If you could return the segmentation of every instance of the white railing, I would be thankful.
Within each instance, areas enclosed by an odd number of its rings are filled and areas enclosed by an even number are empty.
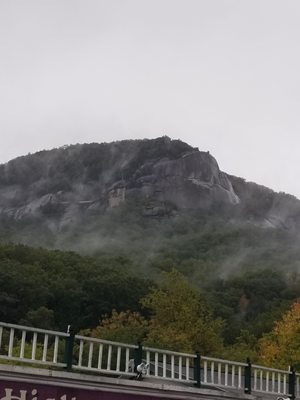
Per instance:
[[[296,398],[300,398],[300,373],[296,373],[295,376],[296,380],[295,385],[295,392]]]
[[[0,358],[3,362],[24,363],[71,369],[83,372],[102,373],[100,374],[129,377],[137,377],[137,368],[139,363],[143,365],[144,378],[150,377],[158,379],[193,384],[205,387],[220,387],[240,391],[251,391],[273,395],[277,397],[287,397],[293,395],[289,391],[295,390],[295,397],[300,399],[300,374],[295,374],[290,371],[270,368],[208,357],[200,356],[195,354],[183,353],[149,347],[139,346],[115,342],[68,333],[39,329],[0,322]],[[247,379],[247,386],[251,379],[251,388],[244,386]]]
[[[201,357],[202,363],[203,375],[202,382],[204,385],[221,386],[237,389],[244,389],[244,370],[247,365],[246,363],[242,363],[224,360],[215,358],[205,357]]]
[[[284,395],[288,395],[289,389],[289,384],[288,386],[289,380],[290,372],[285,370],[275,369],[265,367],[257,365],[252,365],[252,390],[254,391],[266,393]]]
[[[64,357],[65,341],[69,335],[65,333],[28,327],[17,325],[4,323],[0,323],[0,359],[9,361],[22,362],[52,366],[65,367]]]
[[[116,342],[109,341],[77,335],[75,336],[74,357],[75,361],[73,364],[73,368],[78,370],[87,371],[100,372],[110,374],[134,376],[134,364],[133,362],[135,354],[134,353],[138,346]]]
[[[171,351],[148,347],[143,347],[143,359],[148,366],[147,375],[157,378],[178,381],[187,381],[191,383],[195,383],[194,376],[194,364],[196,355]]]

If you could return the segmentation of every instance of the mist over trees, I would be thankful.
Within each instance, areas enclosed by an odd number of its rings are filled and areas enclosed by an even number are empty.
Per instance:
[[[182,351],[194,352],[199,350],[203,354],[244,361],[246,356],[251,356],[252,360],[277,365],[278,361],[267,354],[276,336],[273,332],[274,322],[280,320],[300,295],[300,282],[298,274],[289,277],[283,273],[264,270],[253,272],[246,272],[224,279],[216,278],[203,285],[195,285],[194,280],[186,277],[174,269],[160,274],[154,282],[138,276],[130,268],[129,261],[119,256],[84,257],[72,252],[52,251],[13,244],[0,246],[0,320],[7,322],[65,331],[68,325],[72,325],[75,331],[96,337],[132,343],[142,342],[148,345]],[[298,333],[295,321],[294,329],[289,330],[291,338]],[[283,336],[286,328],[282,328]]]

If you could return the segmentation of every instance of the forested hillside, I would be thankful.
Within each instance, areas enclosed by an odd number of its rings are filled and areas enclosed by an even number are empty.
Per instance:
[[[288,275],[283,272],[276,272],[266,269],[243,273],[224,279],[217,277],[206,284],[195,285],[191,279],[186,279],[174,269],[160,275],[156,282],[140,278],[131,271],[130,261],[122,257],[102,255],[95,258],[81,256],[75,253],[30,248],[22,245],[2,245],[0,249],[0,321],[29,325],[38,327],[65,330],[70,323],[76,331],[83,330],[85,334],[100,335],[104,338],[129,342],[143,341],[148,344],[180,350],[191,351],[199,349],[204,353],[241,359],[247,354],[258,360],[260,338],[271,331],[274,323],[287,311],[300,295],[300,279],[297,273]],[[173,328],[173,336],[166,333]]]
[[[149,282],[134,275],[128,262],[121,257],[102,257],[98,260],[73,253],[30,248],[22,245],[6,245],[0,247],[0,283],[1,287],[0,310],[0,320],[10,322],[65,330],[68,324],[72,324],[75,329],[94,326],[103,314],[110,313],[112,309],[123,310],[129,309],[135,310],[140,308],[139,300],[147,291],[149,287]]]

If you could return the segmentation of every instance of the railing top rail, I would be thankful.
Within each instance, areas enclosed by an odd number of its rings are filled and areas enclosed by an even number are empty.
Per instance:
[[[127,348],[137,349],[139,347],[136,345],[129,344],[118,342],[112,341],[96,338],[85,336],[79,335],[75,335],[75,339],[82,340],[89,342],[112,345],[119,346]]]
[[[143,350],[148,351],[149,351],[162,354],[166,354],[170,355],[186,357],[191,358],[196,358],[196,355],[194,354],[188,353],[176,352],[168,350],[161,349],[144,346],[143,345]]]
[[[45,334],[58,336],[63,337],[68,337],[69,335],[68,333],[50,330],[40,329],[41,328],[36,328],[25,326],[12,324],[0,322],[0,327],[6,328],[15,329],[32,332],[35,333],[41,333]]]
[[[284,374],[290,374],[290,371],[288,370],[284,370],[272,368],[267,367],[259,365],[253,364],[252,363],[252,368],[257,369],[263,370],[271,372],[276,372]]]
[[[229,364],[237,366],[242,366],[244,367],[248,365],[247,363],[237,362],[238,361],[233,361],[222,359],[215,358],[203,356],[201,356],[201,359],[205,361],[209,361],[219,363]]]

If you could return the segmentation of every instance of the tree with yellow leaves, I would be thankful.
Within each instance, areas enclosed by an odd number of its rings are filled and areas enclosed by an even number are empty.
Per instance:
[[[174,269],[165,273],[161,285],[152,289],[149,294],[144,297],[141,302],[144,307],[150,311],[151,315],[148,334],[146,340],[147,344],[164,348],[168,348],[174,351],[179,351],[192,352],[199,351],[201,354],[208,355],[218,354],[222,348],[222,342],[221,333],[223,324],[221,320],[213,317],[212,313],[205,300],[197,288],[191,285],[184,276]]]
[[[175,351],[181,351],[193,353],[197,351],[205,355],[218,355],[222,348],[222,338],[221,333],[223,325],[221,320],[213,317],[212,312],[198,289],[190,284],[184,276],[175,269],[164,274],[160,287],[154,287],[145,297],[141,299],[141,303],[151,316],[147,321],[140,313],[131,311],[119,312],[113,310],[111,316],[104,316],[97,328],[82,333],[89,336],[135,344],[141,342],[146,345],[168,349]]]
[[[276,322],[272,331],[272,332],[263,336],[259,343],[260,353],[260,361],[266,365],[282,369],[291,366],[298,368],[300,368],[300,302],[296,301],[291,307],[283,316],[281,320]]]
[[[138,312],[134,312],[129,310],[125,311],[118,312],[115,310],[113,310],[111,316],[105,315],[102,319],[97,327],[92,330],[88,330],[82,331],[83,334],[94,337],[109,340],[135,344],[142,342],[146,335],[148,330],[148,321]]]

